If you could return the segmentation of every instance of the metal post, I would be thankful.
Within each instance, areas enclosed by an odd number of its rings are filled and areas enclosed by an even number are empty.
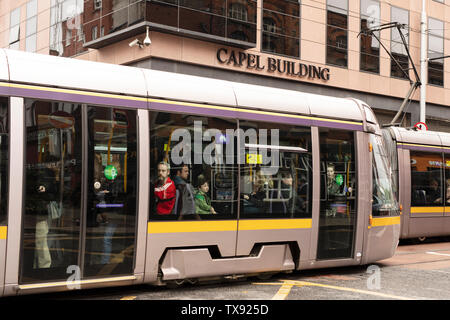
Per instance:
[[[427,28],[426,3],[426,0],[422,0],[421,25],[421,55],[420,60],[421,76],[420,74],[422,84],[420,90],[420,121],[425,123],[426,105],[426,96],[427,74],[427,63],[428,65],[427,56],[427,34],[426,36]]]

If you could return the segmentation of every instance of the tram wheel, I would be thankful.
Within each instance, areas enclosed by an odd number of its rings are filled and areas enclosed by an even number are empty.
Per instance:
[[[428,237],[418,237],[417,239],[419,243],[423,243],[427,238]]]

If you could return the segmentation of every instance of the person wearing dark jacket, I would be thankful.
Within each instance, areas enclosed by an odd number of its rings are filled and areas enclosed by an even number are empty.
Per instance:
[[[57,189],[54,171],[48,168],[42,168],[38,169],[30,169],[27,173],[27,195],[25,205],[26,214],[35,216],[35,223],[36,227],[35,232],[35,255],[33,264],[33,268],[50,268],[52,262],[47,240],[49,215],[49,204],[57,198]]]

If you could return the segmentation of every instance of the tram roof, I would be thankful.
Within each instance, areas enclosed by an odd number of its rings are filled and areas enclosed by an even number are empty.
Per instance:
[[[429,145],[438,145],[443,146],[450,147],[450,133],[433,131],[419,131],[398,127],[391,127],[390,129],[394,132],[397,142],[408,143],[422,144]]]
[[[360,101],[351,99],[339,98],[283,89],[234,82],[181,74],[119,65],[96,62],[31,53],[21,51],[0,49],[0,80],[21,83],[88,91],[167,99],[215,105],[224,105],[234,107],[316,116],[348,120],[364,121],[365,113]]]

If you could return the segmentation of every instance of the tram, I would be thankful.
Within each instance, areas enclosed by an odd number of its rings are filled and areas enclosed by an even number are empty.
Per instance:
[[[394,182],[394,191],[402,208],[400,238],[424,241],[426,237],[450,236],[450,134],[442,132],[424,131],[395,127],[383,128],[383,134],[395,177]]]
[[[379,125],[370,107],[360,100],[329,97],[267,87],[171,73],[0,49],[0,296],[147,283],[157,285],[213,278],[257,275],[325,267],[360,265],[391,257],[399,243],[400,217],[391,182],[391,170]]]

